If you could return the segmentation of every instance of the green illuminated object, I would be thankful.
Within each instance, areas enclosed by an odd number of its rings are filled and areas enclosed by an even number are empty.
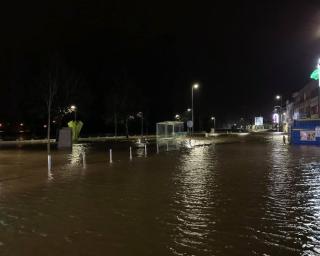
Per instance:
[[[311,73],[310,78],[316,80],[320,79],[319,78],[319,69],[318,68],[316,69]]]
[[[72,132],[72,139],[75,143],[78,140],[80,132],[83,126],[83,122],[81,121],[69,121],[68,123],[68,127],[71,128]]]

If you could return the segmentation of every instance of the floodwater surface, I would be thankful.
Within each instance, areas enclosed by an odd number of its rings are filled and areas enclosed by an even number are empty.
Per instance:
[[[133,148],[133,161],[129,160],[128,144],[110,145],[78,144],[70,151],[53,151],[53,170],[49,173],[46,167],[46,152],[41,148],[0,148],[0,255],[148,255],[313,255],[320,255],[320,147],[283,145],[281,135],[248,135],[233,143],[189,147],[179,147],[167,152],[165,148],[160,148],[160,154],[156,154],[155,149],[151,147],[146,158],[142,148]],[[113,147],[113,164],[109,163],[108,147]],[[84,169],[81,154],[86,151],[86,165]]]

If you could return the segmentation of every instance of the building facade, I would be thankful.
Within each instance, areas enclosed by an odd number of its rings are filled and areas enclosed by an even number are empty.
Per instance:
[[[310,119],[319,118],[319,102],[318,98],[319,90],[319,86],[318,81],[312,80],[308,83],[308,84],[299,91],[293,94],[293,115],[292,119],[294,120],[301,119]]]

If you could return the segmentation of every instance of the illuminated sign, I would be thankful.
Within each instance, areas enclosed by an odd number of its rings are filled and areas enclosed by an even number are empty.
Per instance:
[[[263,124],[263,117],[255,117],[255,125],[258,126],[262,126]]]
[[[303,141],[316,141],[316,131],[300,131],[300,140]]]
[[[274,113],[273,116],[272,120],[273,118],[273,123],[278,124],[279,124],[279,114],[278,113]]]

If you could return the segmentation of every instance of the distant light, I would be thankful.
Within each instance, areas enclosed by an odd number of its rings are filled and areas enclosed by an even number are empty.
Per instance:
[[[199,85],[199,83],[198,85],[197,83],[193,85],[194,90],[195,89],[198,89]]]
[[[24,126],[24,124],[22,123],[20,123],[20,126]]]
[[[215,117],[211,117],[211,120],[215,120]]]
[[[180,119],[180,115],[178,114],[176,114],[175,117],[176,119]]]
[[[2,123],[0,123],[0,127],[2,127]]]
[[[70,108],[72,111],[75,111],[77,107],[75,105],[71,105]]]
[[[284,115],[286,115],[285,111],[283,114]]]
[[[190,112],[191,110],[191,108],[188,108],[187,111]]]
[[[279,100],[281,99],[281,96],[280,95],[276,95],[276,99]]]
[[[47,125],[45,124],[44,123],[43,128],[47,128]]]
[[[54,121],[53,119],[52,123],[56,123],[55,119]]]

